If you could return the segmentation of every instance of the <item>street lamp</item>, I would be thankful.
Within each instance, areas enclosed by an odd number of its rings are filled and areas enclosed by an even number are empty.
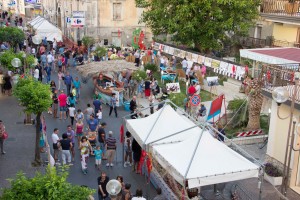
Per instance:
[[[287,193],[289,174],[289,173],[292,151],[300,151],[300,149],[298,149],[294,148],[294,136],[295,128],[297,121],[294,117],[295,102],[297,93],[299,86],[299,75],[298,77],[295,73],[295,84],[293,88],[293,92],[291,104],[290,113],[287,117],[281,117],[280,115],[279,108],[280,110],[280,105],[285,102],[289,99],[289,93],[286,88],[282,87],[280,87],[276,88],[272,93],[272,95],[273,99],[278,103],[277,115],[279,119],[285,119],[290,118],[286,146],[285,155],[283,173],[283,178],[281,188],[281,192],[285,197]],[[300,124],[298,124],[297,127],[297,133],[298,131],[298,127],[300,131]]]

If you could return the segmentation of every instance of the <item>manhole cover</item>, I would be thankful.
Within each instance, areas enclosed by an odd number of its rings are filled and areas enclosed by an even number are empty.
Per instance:
[[[16,141],[16,138],[12,137],[8,137],[5,141]]]

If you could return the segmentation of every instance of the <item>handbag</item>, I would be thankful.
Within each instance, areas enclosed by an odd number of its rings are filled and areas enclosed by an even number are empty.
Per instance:
[[[8,138],[8,135],[6,131],[4,131],[2,135],[2,139],[4,140]]]

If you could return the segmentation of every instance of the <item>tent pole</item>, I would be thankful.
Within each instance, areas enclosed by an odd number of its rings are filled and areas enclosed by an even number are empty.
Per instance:
[[[264,168],[262,167],[261,169],[262,171],[260,175],[258,186],[259,188],[259,200],[262,200],[262,193],[264,178]]]
[[[175,132],[175,133],[164,137],[151,142],[151,143],[148,144],[153,144],[154,143],[165,139],[173,136],[181,133],[189,130],[194,128],[198,127],[198,125],[194,125],[194,126],[188,128],[180,131],[179,132]]]
[[[149,109],[151,107],[156,106],[163,102],[165,103],[170,101],[168,100],[167,100],[153,104],[153,106],[149,106],[145,108],[139,110],[139,112]],[[135,112],[124,116],[123,118],[126,120],[126,118],[136,114],[138,113]]]
[[[144,145],[150,135],[152,131],[158,120],[163,112],[163,110],[164,110],[166,106],[165,105],[167,104],[165,104],[162,109],[155,121],[149,132],[146,137],[147,138],[143,141]]]
[[[124,135],[123,133],[123,138],[121,138],[121,141],[123,141],[122,146],[122,156],[123,154],[122,162],[123,160],[122,164],[126,163],[125,162],[125,151],[124,153],[125,149],[125,142],[127,141],[124,140],[126,132],[125,131],[125,119],[123,119],[122,122],[123,127],[123,131]]]
[[[199,144],[203,135],[204,131],[204,128],[203,128],[199,137],[195,148],[191,158],[187,169],[184,176],[184,179],[187,180],[187,176],[189,171],[194,158],[196,153],[199,146]]]

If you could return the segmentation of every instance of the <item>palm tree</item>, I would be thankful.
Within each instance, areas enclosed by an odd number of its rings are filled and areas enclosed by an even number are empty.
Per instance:
[[[250,130],[255,130],[260,129],[260,114],[262,106],[263,100],[263,96],[261,92],[262,88],[262,79],[253,79],[249,84],[250,90],[249,97],[248,102],[249,100],[249,108],[248,106],[249,112],[249,120],[247,125],[247,129]]]

